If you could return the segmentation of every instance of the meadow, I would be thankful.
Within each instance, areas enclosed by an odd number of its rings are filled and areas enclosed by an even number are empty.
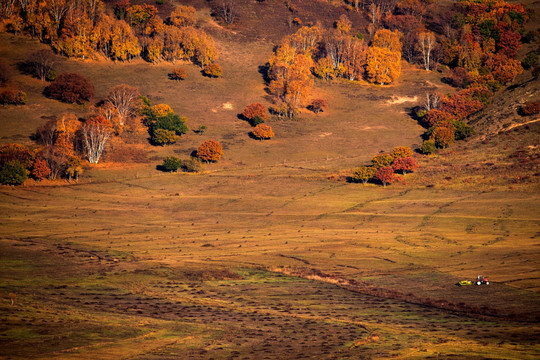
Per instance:
[[[136,87],[154,103],[166,103],[187,119],[189,127],[208,126],[203,136],[190,131],[172,146],[150,146],[146,132],[136,132],[115,142],[101,165],[88,166],[79,181],[30,181],[21,187],[0,186],[0,359],[375,359],[386,358],[419,359],[537,359],[540,355],[539,225],[537,167],[535,160],[538,125],[471,141],[429,157],[418,155],[419,171],[386,188],[346,181],[353,168],[366,164],[376,154],[400,146],[418,147],[424,129],[408,114],[428,90],[453,91],[436,72],[427,73],[405,63],[400,81],[384,88],[363,82],[315,82],[314,95],[328,99],[329,110],[317,115],[304,110],[296,120],[269,119],[277,137],[267,142],[249,138],[251,126],[237,116],[249,102],[269,104],[262,73],[278,35],[268,34],[270,41],[247,37],[240,41],[213,22],[207,9],[201,16],[209,33],[215,28],[224,76],[219,79],[204,78],[196,65],[184,64],[189,78],[179,83],[166,78],[175,64],[151,65],[140,60],[124,63],[65,60],[58,64],[59,72],[76,71],[90,78],[96,88],[95,103],[104,98],[110,88],[123,82]],[[0,108],[1,144],[16,142],[31,144],[30,134],[47,119],[69,111],[83,117],[90,105],[69,105],[42,96],[46,83],[16,72],[14,80],[28,95],[28,105]],[[224,144],[225,157],[216,164],[207,164],[201,173],[164,173],[155,169],[166,155],[174,155],[186,160],[201,142],[211,137]],[[20,36],[0,33],[0,57],[8,59],[13,66],[44,45]],[[459,280],[476,278],[480,274],[490,277],[490,286],[456,286]]]

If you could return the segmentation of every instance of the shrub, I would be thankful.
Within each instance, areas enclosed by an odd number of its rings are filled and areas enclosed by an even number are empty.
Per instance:
[[[381,154],[374,156],[371,161],[372,162],[372,166],[376,169],[389,166],[391,165],[394,159],[390,154]]]
[[[185,123],[187,119],[179,116],[171,112],[166,115],[159,117],[152,124],[152,133],[160,129],[165,130],[172,131],[176,133],[176,135],[182,135],[186,133],[189,129]]]
[[[428,127],[432,127],[437,125],[450,123],[451,121],[455,119],[455,116],[445,111],[443,111],[438,109],[434,109],[430,111],[422,118],[422,120],[426,125]]]
[[[528,101],[522,106],[521,110],[523,115],[535,115],[539,113],[540,111],[540,101]]]
[[[454,142],[455,138],[455,130],[454,125],[451,124],[447,125],[438,126],[434,127],[431,132],[430,138],[434,140],[436,147],[441,148],[445,148]]]
[[[263,104],[259,103],[254,103],[247,105],[241,115],[247,120],[251,122],[253,127],[257,125],[264,122],[267,118],[267,109]],[[256,120],[255,122],[255,118],[259,118]]]
[[[8,162],[13,160],[17,161],[22,164],[26,168],[30,168],[34,161],[35,153],[25,146],[20,144],[14,143],[9,143],[0,146],[0,166]]]
[[[402,147],[397,147],[392,150],[391,156],[395,159],[407,157],[411,157],[413,154],[413,152],[411,148],[410,147],[400,146]]]
[[[208,162],[216,162],[222,157],[223,153],[223,149],[221,145],[218,141],[214,140],[207,140],[200,144],[197,150],[197,157],[202,160]]]
[[[150,110],[152,115],[155,119],[166,116],[169,114],[173,113],[172,109],[169,105],[165,104],[156,104],[158,105],[151,106]]]
[[[85,101],[89,101],[94,95],[94,88],[88,79],[81,75],[74,73],[64,73],[57,76],[55,80],[45,89],[47,95],[51,97],[64,102],[81,104]]]
[[[528,70],[534,66],[538,61],[538,55],[534,52],[532,51],[528,53],[522,61],[522,65],[524,69]]]
[[[308,107],[308,108],[316,114],[317,114],[326,110],[328,107],[327,101],[324,99],[314,99]]]
[[[203,69],[203,73],[207,76],[214,78],[217,78],[221,76],[222,74],[222,70],[220,65],[216,63],[211,63],[213,64],[206,65]]]
[[[3,164],[0,170],[0,184],[17,185],[21,185],[27,178],[27,172],[25,168],[19,161],[15,160],[11,160]]]
[[[382,183],[385,188],[387,184],[390,184],[396,181],[397,179],[394,173],[394,171],[391,166],[386,166],[378,169],[374,175],[374,179],[378,180]]]
[[[269,125],[261,124],[259,124],[254,128],[252,132],[253,136],[261,140],[268,139],[270,139],[275,136],[275,135],[272,129]]]
[[[451,122],[455,129],[454,139],[457,140],[463,140],[471,136],[474,132],[474,130],[472,126],[468,124],[463,121],[457,120]]]
[[[436,151],[435,141],[433,140],[427,140],[425,141],[424,141],[420,148],[420,151],[424,154],[429,155]]]
[[[395,171],[401,171],[403,175],[407,172],[412,172],[418,168],[418,166],[416,160],[412,157],[401,157],[396,159],[392,165],[392,169]]]
[[[21,105],[26,104],[27,100],[27,96],[25,92],[18,90],[5,90],[1,92],[0,93],[0,104],[5,105]]]
[[[177,81],[181,80],[185,80],[187,76],[187,73],[185,69],[183,68],[174,68],[170,74],[169,73],[169,78],[172,80],[177,80]]]
[[[163,129],[157,129],[153,132],[151,140],[154,144],[163,146],[163,145],[175,143],[177,138],[177,137],[174,131]]]
[[[176,172],[182,165],[182,161],[179,159],[173,156],[168,156],[163,160],[162,167],[165,171],[172,172]]]
[[[353,177],[352,175],[352,180],[356,182],[361,182],[364,184],[375,175],[377,169],[371,166],[363,166],[354,171]]]
[[[191,159],[183,161],[182,170],[185,172],[200,172],[202,169],[202,164],[199,159],[195,158],[189,158]]]

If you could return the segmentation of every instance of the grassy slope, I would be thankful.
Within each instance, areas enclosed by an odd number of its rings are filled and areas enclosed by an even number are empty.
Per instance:
[[[399,97],[409,100],[434,85],[446,90],[436,77],[408,67],[397,85],[381,88],[365,84],[317,83],[315,92],[329,99],[330,110],[318,116],[305,113],[298,122],[270,120],[278,136],[268,143],[248,139],[249,125],[235,117],[248,102],[266,101],[258,68],[269,56],[272,45],[258,42],[238,43],[233,33],[219,40],[225,77],[216,81],[201,77],[195,66],[186,65],[189,77],[185,82],[173,83],[165,79],[172,65],[124,64],[67,61],[60,65],[61,71],[78,71],[90,77],[96,86],[96,100],[102,99],[110,87],[123,81],[139,87],[157,103],[163,101],[188,118],[192,128],[205,124],[210,130],[203,136],[190,134],[171,147],[146,149],[149,162],[120,169],[114,167],[90,169],[85,180],[68,186],[28,186],[16,189],[1,187],[0,272],[2,295],[0,337],[4,343],[0,356],[18,358],[138,358],[142,359],[199,358],[383,358],[387,357],[538,358],[538,322],[519,322],[538,318],[538,195],[531,154],[523,155],[528,164],[511,155],[525,144],[534,144],[538,130],[535,126],[444,152],[428,162],[422,158],[424,169],[389,189],[327,180],[334,172],[362,164],[380,150],[418,143],[421,130],[405,113],[414,102],[390,104]],[[86,109],[45,99],[40,94],[45,84],[17,74],[14,80],[29,91],[29,106],[2,109],[2,142],[24,141],[43,118],[69,110],[82,114]],[[185,157],[207,137],[218,138],[226,147],[225,159],[200,175],[162,174],[153,170],[163,156],[175,153]],[[16,62],[41,45],[2,34],[2,55]],[[489,274],[493,284],[488,287],[455,287],[456,280]],[[313,278],[313,269],[333,276],[314,281],[286,275],[290,273]],[[335,284],[339,280],[359,283],[351,292]],[[461,307],[456,314],[439,300]],[[479,316],[478,306],[497,317]],[[527,175],[529,180],[514,182],[515,176]]]

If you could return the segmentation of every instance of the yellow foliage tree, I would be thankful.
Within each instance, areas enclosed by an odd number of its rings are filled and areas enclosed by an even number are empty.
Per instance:
[[[401,52],[402,46],[400,39],[401,35],[398,31],[391,31],[387,29],[381,29],[376,32],[372,41],[372,47],[386,48],[393,52]]]
[[[196,9],[194,7],[190,6],[178,5],[172,12],[170,16],[170,20],[171,24],[178,27],[193,26],[197,23]]]
[[[396,51],[391,51],[390,49],[373,46],[368,49],[367,56],[367,64],[366,69],[370,82],[378,83],[382,85],[391,83],[399,77],[401,70],[401,53]]]
[[[122,21],[116,21],[113,26],[112,30],[111,43],[111,55],[115,60],[119,60],[123,61],[128,60],[139,55],[142,50],[140,46],[137,38],[130,27],[126,22]]]

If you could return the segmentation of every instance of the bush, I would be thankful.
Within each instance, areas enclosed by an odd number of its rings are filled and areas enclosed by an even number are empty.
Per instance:
[[[27,177],[27,172],[25,168],[19,161],[15,160],[11,160],[3,164],[0,170],[0,184],[16,185],[20,185],[26,181]]]
[[[211,64],[207,65],[203,68],[203,73],[207,76],[214,78],[217,78],[221,76],[222,74],[222,70],[220,65],[216,63]]]
[[[254,128],[252,132],[253,136],[260,140],[269,139],[270,139],[275,136],[275,135],[272,129],[269,125],[261,124],[259,124]]]
[[[46,161],[42,159],[38,158],[36,158],[32,169],[32,176],[38,180],[39,180],[43,179],[49,175],[51,171]]]
[[[179,159],[173,156],[168,156],[163,160],[162,167],[165,171],[172,172],[176,172],[181,166],[182,168],[182,161]]]
[[[374,156],[371,161],[372,162],[372,166],[376,169],[389,166],[391,165],[394,159],[390,154],[381,154]]]
[[[208,162],[216,162],[222,157],[223,153],[223,149],[221,145],[218,141],[214,140],[206,140],[198,147],[197,152],[197,157],[202,160]]]
[[[436,147],[441,148],[445,148],[454,142],[455,138],[455,130],[454,125],[450,124],[448,125],[437,126],[431,129],[431,133],[430,138],[434,140]]]
[[[192,173],[196,172],[200,172],[202,169],[202,164],[199,159],[195,158],[190,158],[189,160],[185,160],[183,163],[182,170],[185,172],[192,172]]]
[[[422,120],[426,125],[428,127],[438,126],[437,125],[450,123],[452,121],[456,118],[455,116],[447,112],[436,109],[434,109],[430,111],[422,118]]]
[[[352,180],[356,182],[361,182],[364,184],[375,175],[377,169],[371,166],[363,166],[355,170],[355,171],[352,177]]]
[[[410,147],[400,146],[402,147],[397,147],[392,150],[391,156],[395,159],[407,157],[411,157],[413,154],[413,152],[411,148]]]
[[[454,139],[457,140],[463,140],[469,137],[474,134],[474,130],[472,126],[464,122],[459,120],[454,120],[456,121],[451,122],[455,129]]]
[[[259,103],[253,103],[248,105],[247,105],[241,115],[253,125],[251,126],[255,126],[264,122],[267,118],[267,109],[263,104]]]
[[[168,113],[167,115],[159,117],[152,124],[152,132],[155,132],[160,129],[165,130],[173,131],[178,135],[182,135],[189,131],[188,126],[184,123],[188,120],[173,113]]]
[[[176,142],[177,137],[174,131],[163,129],[157,129],[153,132],[151,140],[154,144],[163,146],[164,145],[171,144]]]
[[[316,114],[317,114],[326,110],[328,107],[327,101],[324,99],[314,99],[308,107],[308,108]]]
[[[531,115],[535,115],[539,113],[540,111],[540,101],[528,101],[522,106],[521,111],[523,115],[527,115],[527,116]]]
[[[181,80],[185,80],[187,76],[187,73],[185,69],[183,68],[174,68],[170,74],[169,73],[169,78],[172,80],[177,80],[177,81]]]
[[[420,148],[420,151],[424,154],[429,155],[436,151],[435,141],[433,140],[427,140],[425,141],[424,141]]]
[[[25,92],[18,90],[5,90],[1,92],[0,93],[0,104],[5,105],[21,105],[26,104],[27,100],[27,96]]]
[[[525,57],[522,62],[522,65],[524,69],[528,70],[534,66],[538,61],[538,56],[535,52],[531,51]]]
[[[45,89],[46,94],[51,97],[64,102],[81,104],[85,101],[89,101],[94,95],[94,88],[88,79],[81,75],[74,73],[64,73],[57,76],[55,80]]]

